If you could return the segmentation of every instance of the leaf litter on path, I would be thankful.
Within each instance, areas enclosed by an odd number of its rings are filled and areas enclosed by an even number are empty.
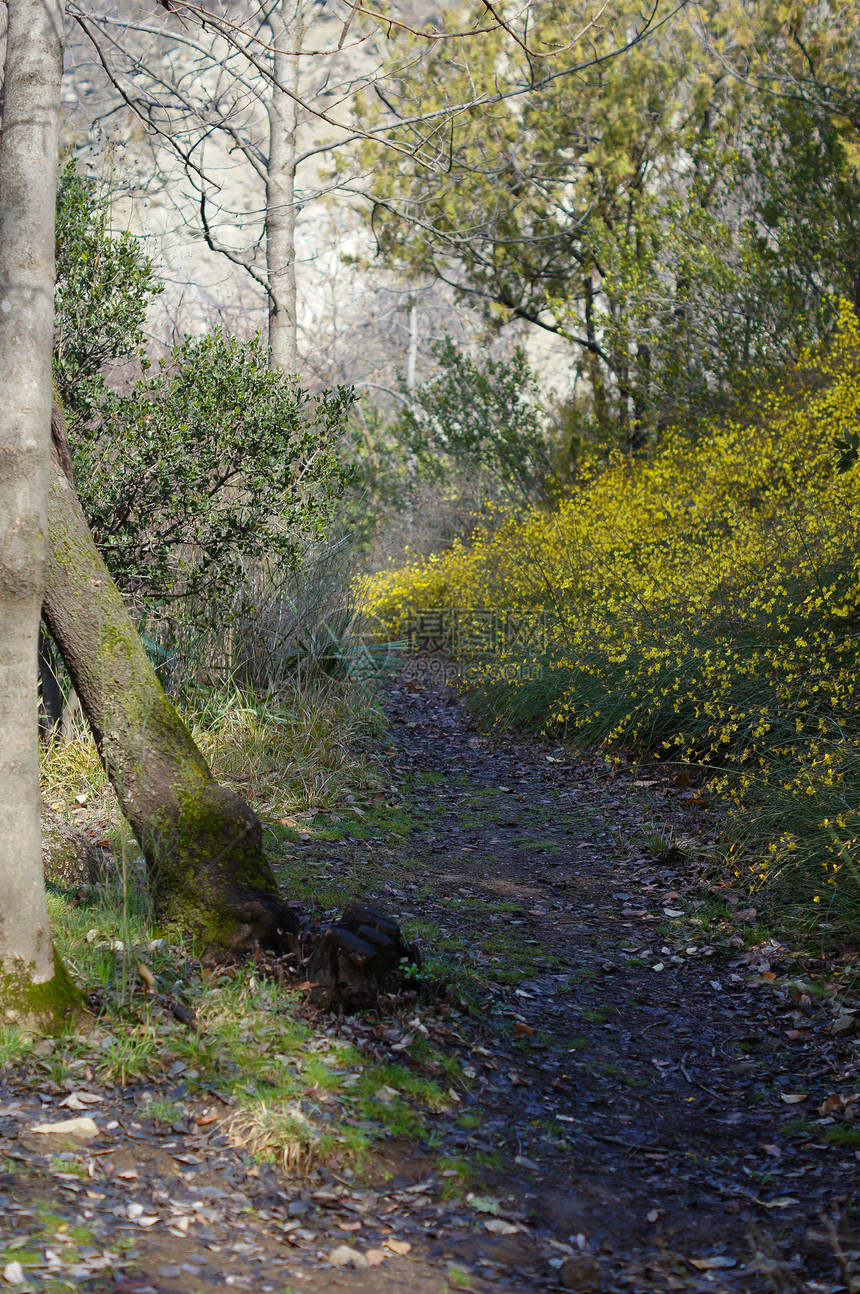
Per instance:
[[[858,1183],[860,1139],[852,1137],[858,1075],[853,1002],[825,987],[840,971],[774,938],[750,949],[744,939],[752,908],[716,873],[707,850],[658,858],[637,844],[636,819],[660,814],[686,843],[714,832],[706,811],[659,769],[641,776],[537,742],[475,739],[469,716],[454,696],[427,678],[400,676],[386,691],[392,745],[380,757],[412,824],[407,835],[319,840],[303,824],[296,867],[322,855],[349,895],[370,875],[362,896],[381,903],[418,935],[429,961],[451,984],[435,1001],[382,1004],[371,1016],[320,1019],[320,1027],[382,1063],[409,1070],[414,1039],[429,1038],[453,1064],[447,1105],[431,1114],[424,1144],[383,1140],[357,1176],[345,1158],[299,1177],[251,1160],[243,1147],[229,1144],[209,1094],[182,1098],[185,1113],[165,1135],[146,1120],[138,1082],[110,1090],[94,1082],[39,1094],[8,1069],[0,1090],[0,1153],[4,1158],[4,1261],[36,1288],[44,1273],[85,1273],[93,1291],[306,1290],[436,1294],[453,1278],[477,1290],[593,1289],[659,1291],[684,1287],[749,1291],[842,1289],[859,1257],[847,1217]],[[54,1105],[77,1113],[98,1106],[100,1137],[87,1144],[33,1133]],[[50,1204],[53,1236],[62,1217],[88,1237],[58,1246],[44,1221]],[[375,1089],[380,1107],[394,1103],[392,1080]],[[27,1267],[10,1246],[19,1243],[40,1260]],[[182,1074],[158,1080],[167,1092]]]

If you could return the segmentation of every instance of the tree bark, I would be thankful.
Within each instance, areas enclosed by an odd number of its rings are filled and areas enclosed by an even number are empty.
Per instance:
[[[274,48],[274,80],[268,105],[269,137],[266,196],[266,239],[269,300],[269,346],[271,367],[281,367],[286,373],[296,373],[297,347],[295,237],[296,216],[295,195],[297,100],[298,88],[298,54],[302,33],[300,0],[279,0],[273,7],[269,22]]]
[[[77,999],[76,990],[53,953],[42,869],[38,759],[37,641],[45,571],[50,438],[55,216],[60,94],[63,59],[63,7],[59,0],[9,0],[0,149],[0,386],[4,395],[0,409],[0,788],[0,1007],[6,1019],[30,1028],[53,1028]]]
[[[120,594],[98,552],[71,482],[61,468],[59,454],[54,452],[49,503],[49,556],[43,615],[81,701],[107,773],[125,815],[143,849],[159,918],[195,934],[204,948],[216,953],[242,954],[257,944],[277,951],[290,947],[300,921],[279,899],[276,882],[263,852],[261,824],[251,808],[236,794],[216,782],[182,719],[164,692]]]

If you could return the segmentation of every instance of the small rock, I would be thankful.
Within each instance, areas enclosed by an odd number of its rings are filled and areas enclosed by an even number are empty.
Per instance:
[[[525,1168],[532,1171],[540,1171],[540,1165],[526,1156],[522,1155],[517,1155],[514,1162],[521,1167]]]
[[[508,1222],[501,1218],[490,1218],[483,1223],[486,1230],[492,1233],[502,1235],[512,1235],[518,1233],[519,1229],[516,1225]]]
[[[584,1253],[570,1255],[564,1262],[559,1273],[560,1282],[565,1289],[577,1291],[581,1294],[589,1294],[602,1288],[602,1273],[598,1261],[591,1255]]]
[[[360,1269],[366,1268],[370,1265],[364,1254],[346,1245],[342,1245],[333,1250],[329,1256],[329,1261],[333,1266],[344,1267],[352,1267]]]

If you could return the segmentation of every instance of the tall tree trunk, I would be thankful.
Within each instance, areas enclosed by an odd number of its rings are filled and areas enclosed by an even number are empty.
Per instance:
[[[280,367],[288,373],[295,373],[297,366],[297,346],[295,240],[296,213],[294,184],[295,176],[297,109],[298,77],[298,53],[302,36],[300,0],[277,0],[269,20],[274,48],[274,81],[268,107],[270,141],[267,172],[266,221],[267,269],[269,293],[269,346],[271,367]]]
[[[122,809],[144,852],[159,917],[197,935],[206,949],[241,954],[257,944],[276,949],[288,948],[300,922],[279,900],[276,882],[263,852],[261,823],[242,798],[216,782],[185,724],[165,694],[120,594],[98,552],[73,487],[54,453],[48,514],[49,554],[43,614],[83,706],[103,762]]]
[[[406,381],[406,388],[410,397],[414,396],[417,384],[418,330],[418,320],[417,307],[414,301],[410,304],[409,321],[409,341],[407,358]]]
[[[0,421],[0,797],[0,1012],[27,1027],[51,1028],[76,999],[75,989],[54,954],[49,929],[42,865],[38,768],[37,645],[46,556],[46,517],[50,444],[55,212],[61,75],[63,66],[63,7],[60,0],[9,0],[0,163]]]

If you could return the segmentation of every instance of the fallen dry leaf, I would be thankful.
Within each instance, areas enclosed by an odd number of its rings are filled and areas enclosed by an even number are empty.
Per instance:
[[[68,1108],[78,1111],[85,1109],[89,1105],[100,1103],[103,1097],[93,1093],[76,1091],[71,1093],[62,1100],[58,1102],[58,1106]]]
[[[100,1129],[90,1117],[83,1117],[63,1121],[56,1123],[35,1125],[30,1131],[42,1134],[72,1137],[77,1140],[88,1141],[100,1135]]]
[[[807,1099],[807,1094],[803,1093],[780,1093],[780,1099],[783,1103],[792,1105],[801,1103]]]
[[[737,1265],[737,1259],[731,1256],[721,1255],[717,1255],[709,1258],[693,1259],[689,1260],[693,1266],[699,1270],[705,1271],[723,1269],[733,1267]]]
[[[853,1107],[860,1097],[857,1093],[835,1093],[827,1096],[818,1108],[818,1113],[823,1116],[846,1113],[850,1115],[854,1113]]]
[[[384,1240],[384,1246],[398,1256],[406,1256],[411,1250],[412,1246],[409,1242],[394,1240]]]

